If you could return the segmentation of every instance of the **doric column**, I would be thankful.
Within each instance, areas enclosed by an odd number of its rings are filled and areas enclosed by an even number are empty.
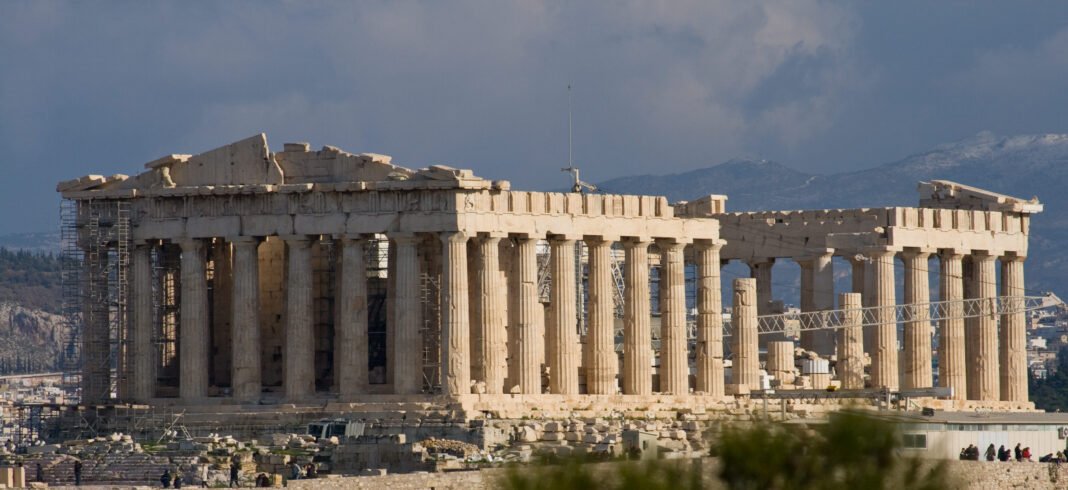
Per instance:
[[[652,393],[652,360],[648,250],[649,242],[641,239],[624,241],[625,251],[625,265],[624,278],[625,282],[624,321],[624,370],[622,383],[623,393],[629,395],[648,395]]]
[[[393,303],[394,311],[392,317],[395,324],[394,331],[395,337],[393,342],[394,390],[396,394],[419,394],[422,389],[422,363],[421,359],[422,341],[420,333],[421,305],[419,294],[419,276],[420,266],[417,252],[418,238],[413,233],[399,233],[390,235],[396,246],[394,290],[390,292],[394,299]]]
[[[111,370],[110,355],[111,343],[109,311],[110,298],[109,293],[109,285],[110,279],[108,249],[105,245],[96,243],[83,250],[85,257],[81,278],[83,290],[82,307],[83,328],[81,342],[81,402],[86,404],[97,403],[106,403],[111,397]]]
[[[759,376],[758,329],[757,322],[758,310],[755,303],[757,299],[757,288],[755,279],[749,278],[738,278],[733,281],[732,325],[732,333],[731,337],[732,351],[734,357],[732,367],[732,383],[738,385],[745,385],[751,390],[759,389]]]
[[[547,357],[550,376],[550,394],[578,394],[578,360],[579,356],[577,326],[575,261],[575,240],[564,238],[551,239],[550,264],[551,285],[550,308],[550,316],[547,326],[548,348]]]
[[[724,393],[723,348],[723,335],[721,298],[720,251],[723,245],[721,241],[715,242],[702,240],[694,244],[697,290],[696,304],[697,312],[696,322],[697,334],[696,357],[696,391],[715,397],[722,397]]]
[[[1002,277],[1002,296],[1006,296],[1006,313],[1002,315],[1000,334],[1000,360],[1001,377],[1000,382],[1001,400],[1026,402],[1029,398],[1028,391],[1027,355],[1026,350],[1026,317],[1023,311],[1025,290],[1024,283],[1024,257],[1020,255],[1009,255],[1001,257]]]
[[[910,250],[902,253],[904,268],[904,300],[909,312],[904,327],[904,378],[902,382],[903,388],[930,388],[933,382],[931,351],[931,327],[929,311],[930,294],[929,285],[929,270],[928,265],[930,252]]]
[[[132,282],[130,289],[132,311],[129,361],[130,387],[130,395],[133,401],[146,403],[155,396],[156,368],[153,339],[154,313],[152,291],[151,244],[141,241],[134,243],[131,259],[131,270]]]
[[[689,370],[687,353],[685,295],[684,258],[683,254],[685,243],[673,240],[658,239],[657,243],[661,251],[660,300],[661,320],[660,392],[678,395],[689,394]]]
[[[522,237],[516,240],[515,268],[517,289],[512,292],[516,295],[516,310],[514,327],[516,334],[516,348],[517,358],[515,361],[517,378],[513,381],[519,386],[520,394],[542,394],[541,379],[541,365],[544,360],[544,329],[539,320],[538,310],[541,306],[538,295],[537,282],[536,238]]]
[[[617,390],[616,378],[618,367],[618,361],[614,347],[614,310],[613,289],[611,270],[611,241],[600,238],[591,238],[586,241],[589,251],[589,270],[588,281],[589,287],[588,330],[585,357],[586,386],[588,394],[615,394]]]
[[[233,347],[232,328],[233,270],[232,257],[233,253],[231,243],[219,237],[211,245],[209,256],[213,268],[211,278],[211,337],[212,353],[210,357],[211,365],[210,384],[217,386],[233,386],[232,373],[232,351]]]
[[[772,285],[772,270],[775,260],[774,258],[760,258],[746,262],[750,269],[750,277],[756,279],[756,297],[758,314],[762,315],[771,313],[771,305],[773,300]]]
[[[230,239],[233,245],[233,259],[232,342],[232,388],[234,400],[245,402],[254,402],[259,400],[262,391],[261,340],[259,317],[260,304],[259,297],[259,261],[258,250],[260,238],[243,236]]]
[[[834,309],[834,298],[833,257],[832,250],[819,250],[815,254],[797,259],[802,269],[801,284],[802,289],[801,304],[802,312],[812,312]],[[826,358],[834,354],[834,332],[830,330],[802,330],[801,335],[801,346],[808,350],[814,351]],[[820,327],[820,325],[807,325],[807,327]]]
[[[976,299],[981,300],[976,311],[979,315],[974,321],[974,329],[965,333],[974,339],[972,343],[973,351],[966,354],[971,369],[968,375],[968,385],[969,399],[987,401],[1000,399],[998,347],[997,316],[996,301],[997,291],[995,263],[996,256],[985,253],[973,253],[971,257],[973,270],[969,289]]]
[[[851,266],[851,292],[861,294],[863,294],[865,289],[865,270],[867,266],[867,259],[858,254],[851,254],[846,257]]]
[[[795,364],[795,348],[793,341],[776,341],[767,343],[766,372],[772,376],[782,384],[793,384],[795,380],[794,376]]]
[[[939,386],[953,388],[953,398],[960,400],[966,399],[967,393],[965,352],[964,311],[960,302],[964,297],[962,254],[949,248],[940,254],[940,300],[949,302],[945,308],[945,319],[941,320],[939,331]]]
[[[837,373],[843,389],[864,389],[864,355],[862,324],[862,310],[861,293],[844,293],[839,295],[839,308],[845,311],[842,325],[838,332],[838,352]]]
[[[340,289],[337,295],[338,307],[338,321],[335,327],[335,338],[334,353],[338,368],[338,389],[342,399],[348,399],[367,392],[369,381],[368,322],[367,273],[365,239],[358,236],[346,236],[341,239],[340,269],[341,273]]]
[[[872,274],[871,282],[872,290],[871,305],[874,309],[874,316],[878,323],[873,330],[874,344],[870,350],[872,359],[871,382],[873,388],[885,387],[895,390],[899,388],[896,309],[896,298],[894,268],[895,250],[877,249],[869,253],[872,265],[869,270]]]
[[[180,357],[180,380],[179,395],[184,400],[193,401],[207,397],[208,393],[209,340],[207,284],[206,273],[206,255],[203,241],[199,239],[186,239],[181,242],[181,278],[179,347]]]
[[[467,234],[460,232],[446,232],[441,235],[442,243],[442,288],[441,295],[442,333],[441,348],[443,375],[443,390],[446,395],[462,395],[471,393],[470,358],[470,339],[467,252]]]
[[[476,326],[479,332],[481,356],[483,364],[483,375],[487,394],[504,394],[504,383],[507,353],[506,342],[506,287],[504,283],[499,257],[500,237],[489,236],[478,240],[478,262],[477,266],[479,287],[478,306],[480,313],[478,317],[479,322]]]
[[[313,299],[312,280],[313,273],[309,238],[305,236],[284,237],[287,252],[286,263],[286,288],[285,339],[284,356],[285,376],[284,380],[286,397],[292,401],[298,401],[314,394],[315,389],[314,368],[314,337],[312,303]]]

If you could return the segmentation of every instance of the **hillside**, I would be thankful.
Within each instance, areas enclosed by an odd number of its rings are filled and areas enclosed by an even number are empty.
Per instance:
[[[1063,277],[1068,277],[1068,258],[1062,245],[1068,242],[1068,195],[1064,191],[1068,183],[1068,135],[1053,134],[999,137],[986,132],[972,138],[940,146],[929,151],[863,170],[826,175],[809,175],[774,162],[734,160],[707,168],[674,175],[624,177],[606,181],[597,185],[608,193],[656,193],[666,195],[672,201],[689,199],[708,194],[728,194],[727,210],[811,209],[916,205],[918,198],[916,184],[923,180],[946,179],[1024,198],[1036,196],[1045,204],[1045,212],[1035,216],[1032,222],[1031,247],[1027,269],[1029,289],[1052,290],[1062,294],[1066,291]]]

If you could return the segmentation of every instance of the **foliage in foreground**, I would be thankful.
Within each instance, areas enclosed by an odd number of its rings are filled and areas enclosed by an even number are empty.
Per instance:
[[[944,463],[923,462],[900,454],[900,440],[893,425],[859,413],[842,412],[833,416],[828,423],[813,430],[770,422],[747,428],[728,427],[718,439],[714,453],[719,459],[719,465],[702,465],[709,460],[659,460],[642,463],[624,462],[607,465],[590,465],[574,459],[556,463],[510,467],[500,482],[500,487],[511,490],[570,489],[596,488],[600,490],[663,489],[696,490],[706,488],[724,488],[744,490],[871,489],[893,489],[902,488],[935,490],[951,488]]]

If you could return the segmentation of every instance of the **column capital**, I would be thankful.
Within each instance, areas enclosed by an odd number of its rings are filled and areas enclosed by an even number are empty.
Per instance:
[[[675,245],[680,246],[684,246],[693,242],[692,238],[684,237],[657,237],[653,239],[658,246],[671,246]]]
[[[960,260],[966,255],[968,255],[968,251],[961,249],[946,248],[942,249],[939,249],[938,254],[942,259],[951,259]]]
[[[1026,260],[1027,256],[1018,252],[1009,251],[999,257],[1002,262],[1022,262]]]
[[[292,246],[310,246],[312,239],[309,235],[280,235],[279,238],[283,240],[287,245]]]
[[[694,248],[698,250],[712,250],[716,251],[721,250],[723,246],[727,243],[726,240],[720,239],[695,239],[693,243]]]
[[[557,242],[573,242],[578,241],[583,239],[583,236],[580,234],[571,233],[561,234],[550,233],[548,236],[548,240],[550,243]]]
[[[235,244],[251,244],[253,243],[258,244],[262,241],[262,237],[241,235],[239,236],[235,236],[225,237],[225,241]]]
[[[638,247],[643,247],[648,248],[652,242],[649,236],[643,236],[641,237],[625,237],[621,238],[621,242],[626,249]]]
[[[364,243],[369,239],[369,235],[365,234],[357,233],[352,234],[342,234],[335,237],[336,239],[340,240],[343,244]]]
[[[136,247],[152,247],[160,245],[160,241],[155,239],[133,239],[132,244]]]
[[[609,236],[603,235],[583,235],[583,241],[589,246],[611,245],[614,242],[618,241],[618,237]]]
[[[773,257],[753,257],[744,261],[748,266],[752,267],[760,265],[773,265],[777,259]]]
[[[453,243],[466,243],[469,238],[469,234],[463,231],[447,231],[439,233],[439,236],[444,244]]]
[[[181,248],[183,251],[192,250],[198,250],[202,249],[205,245],[205,239],[201,238],[192,238],[185,237],[174,240]]]
[[[822,259],[826,259],[828,260],[833,259],[835,249],[831,248],[819,248],[815,249],[809,249],[805,251],[805,254],[794,258],[794,261],[800,264],[809,263]]]
[[[909,247],[904,249],[900,254],[903,258],[910,258],[924,259],[928,258],[935,253],[935,250],[924,248],[913,248]]]
[[[892,257],[901,251],[900,247],[886,246],[875,246],[873,247],[867,247],[861,250],[864,256],[871,258],[880,258],[888,256]]]
[[[1001,254],[995,251],[979,250],[973,250],[971,254],[969,254],[973,260],[981,261],[982,262],[989,261],[993,261],[997,259]]]
[[[420,238],[416,233],[412,232],[391,232],[386,234],[388,239],[393,241],[399,244],[415,244]]]

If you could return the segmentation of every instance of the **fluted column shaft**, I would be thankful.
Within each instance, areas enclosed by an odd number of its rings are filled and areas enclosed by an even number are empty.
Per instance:
[[[843,389],[864,389],[864,355],[862,323],[862,309],[861,293],[844,293],[839,295],[839,308],[846,311],[842,327],[838,331],[838,352],[837,373]]]
[[[723,339],[720,261],[720,250],[723,244],[700,241],[694,245],[696,268],[697,293],[696,302],[697,313],[696,324],[697,329],[696,376],[696,391],[715,397],[722,397],[724,393],[723,348]]]
[[[966,333],[975,340],[971,343],[974,352],[966,353],[971,369],[968,375],[968,387],[969,399],[987,401],[1000,399],[1001,393],[999,384],[1000,378],[999,365],[996,299],[997,294],[995,265],[996,257],[986,254],[972,254],[972,265],[971,290],[975,298],[981,300],[978,311],[979,315],[974,321],[973,330]]]
[[[156,367],[153,343],[154,308],[152,294],[151,245],[144,243],[136,243],[133,248],[131,260],[131,270],[132,282],[130,290],[132,308],[129,373],[130,377],[130,396],[134,401],[146,403],[155,395]]]
[[[179,395],[182,399],[191,400],[208,397],[209,338],[207,284],[206,273],[206,256],[203,240],[188,239],[181,242],[181,269],[180,324],[180,374]]]
[[[802,268],[802,312],[809,312],[829,310],[834,308],[833,254],[821,252],[817,255],[809,256],[798,261]],[[801,344],[803,348],[816,352],[822,356],[828,357],[834,354],[834,332],[830,330],[802,330],[801,335]],[[822,325],[812,325],[809,327],[819,327]]]
[[[732,371],[732,380],[733,384],[746,386],[751,390],[759,389],[759,377],[758,328],[757,323],[758,309],[756,304],[757,296],[757,285],[755,279],[749,278],[738,278],[733,281],[732,324],[732,333],[731,337],[733,358]]]
[[[550,392],[556,394],[578,394],[578,360],[579,356],[577,326],[575,260],[575,240],[565,239],[555,239],[551,241],[550,270],[551,277],[550,316],[547,327],[547,336],[550,340],[547,355],[550,377]]]
[[[622,383],[623,393],[630,395],[648,395],[652,393],[652,360],[648,250],[649,242],[637,240],[625,242],[625,261],[624,344],[624,370]]]
[[[537,279],[536,238],[519,238],[516,242],[515,267],[517,290],[513,291],[516,296],[516,311],[515,319],[517,360],[515,360],[517,377],[514,381],[519,387],[520,392],[524,394],[542,394],[541,379],[541,365],[545,357],[544,351],[543,326],[539,321],[538,309],[541,308],[538,296]]]
[[[689,370],[687,357],[684,261],[683,254],[685,243],[658,240],[662,264],[660,282],[661,334],[660,384],[661,392],[682,395],[689,394]]]
[[[337,360],[339,393],[343,399],[366,393],[369,385],[368,319],[367,274],[365,239],[358,237],[346,237],[341,240],[341,273],[338,310],[339,320],[335,328],[336,343],[334,350]]]
[[[856,255],[852,255],[847,258],[851,266],[851,292],[861,294],[863,294],[865,290],[865,272],[867,265],[867,260]]]
[[[287,254],[286,263],[286,297],[284,362],[285,370],[285,393],[287,398],[294,401],[301,400],[313,394],[315,390],[314,367],[314,337],[312,303],[313,298],[312,279],[312,268],[310,240],[305,236],[285,237]]]
[[[958,302],[964,298],[962,255],[949,251],[940,254],[940,301],[951,301],[946,308],[946,318],[940,321],[939,336],[939,386],[953,388],[953,398],[963,400],[967,395],[964,322],[963,315],[963,306]]]
[[[422,340],[420,332],[421,310],[421,301],[419,293],[419,279],[420,267],[417,251],[418,238],[413,234],[397,234],[391,236],[396,246],[396,254],[394,288],[393,314],[392,318],[396,325],[394,329],[395,337],[393,342],[394,390],[395,394],[419,394],[422,389]]]
[[[871,374],[872,388],[884,388],[899,389],[896,309],[896,297],[894,267],[895,251],[879,250],[870,253],[872,264],[870,271],[872,275],[871,281],[872,291],[871,306],[876,308],[875,315],[878,322],[874,329],[874,344],[871,350],[872,364]]]
[[[904,355],[905,359],[903,388],[928,388],[932,386],[933,380],[931,352],[931,327],[929,311],[930,294],[929,283],[929,252],[906,251],[902,255],[904,266],[904,301],[909,307],[908,321],[904,324]]]
[[[767,314],[771,313],[771,305],[773,300],[772,285],[772,270],[775,260],[774,258],[770,258],[751,261],[747,263],[750,269],[750,277],[756,279],[756,305],[758,310],[758,314]]]
[[[615,394],[617,390],[616,378],[618,367],[618,361],[614,347],[614,312],[613,287],[611,273],[611,242],[596,238],[586,241],[589,251],[589,271],[588,280],[589,286],[588,329],[585,358],[586,385],[588,394]]]
[[[462,232],[448,232],[442,234],[443,253],[441,309],[442,319],[442,333],[441,350],[444,380],[442,384],[445,394],[450,395],[469,394],[471,381],[470,370],[470,339],[467,252],[467,235]]]
[[[259,264],[258,249],[260,242],[258,238],[248,237],[237,237],[230,240],[234,245],[232,317],[231,325],[232,331],[232,390],[235,401],[253,402],[259,399],[262,391],[261,340],[259,317],[260,304],[259,297]]]
[[[487,394],[500,394],[504,392],[504,383],[507,353],[506,343],[507,339],[505,310],[506,290],[500,268],[499,250],[500,237],[485,237],[478,241],[479,307],[480,311],[478,328],[480,332],[482,368]]]
[[[1001,258],[1002,276],[1002,295],[1011,299],[1006,299],[1007,313],[1003,314],[1000,332],[1000,360],[1001,377],[1000,381],[1001,401],[1027,401],[1029,397],[1028,390],[1026,317],[1023,311],[1024,300],[1019,298],[1025,295],[1024,278],[1024,256],[1007,256]]]

